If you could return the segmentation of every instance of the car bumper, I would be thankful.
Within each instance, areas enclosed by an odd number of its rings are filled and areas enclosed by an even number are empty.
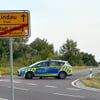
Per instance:
[[[18,70],[17,75],[20,76],[22,75],[20,74]]]

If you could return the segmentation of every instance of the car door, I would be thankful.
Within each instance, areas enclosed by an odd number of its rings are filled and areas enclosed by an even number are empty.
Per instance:
[[[59,62],[54,61],[50,61],[49,64],[49,66],[47,70],[47,74],[52,76],[53,75],[57,75],[61,67],[59,64]]]
[[[42,62],[38,64],[37,63],[35,74],[35,76],[45,76],[47,73],[48,62]]]

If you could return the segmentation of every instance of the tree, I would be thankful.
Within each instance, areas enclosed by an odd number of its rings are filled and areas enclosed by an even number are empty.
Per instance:
[[[34,60],[36,56],[38,58],[39,56],[39,61],[40,59],[43,60],[47,58],[53,58],[54,56],[54,48],[52,44],[49,44],[47,40],[45,39],[36,38],[30,45],[31,49],[32,48],[34,56]]]
[[[15,38],[17,39],[13,39],[13,52],[14,64],[16,60],[19,59],[21,60],[20,61],[19,63],[19,60],[18,60],[17,64],[18,62],[18,64],[21,63],[23,63],[21,62],[25,60],[22,60],[28,58],[28,53],[29,49],[27,44],[26,46],[26,42],[29,40],[26,38]],[[9,64],[9,39],[0,39],[0,62],[3,64]]]
[[[26,38],[16,38],[18,39],[14,39],[13,42],[13,52],[14,50],[13,54],[13,58],[16,59],[20,57],[22,57],[26,58],[27,53],[29,49],[29,48],[26,44],[26,42],[29,40]]]
[[[9,53],[9,40],[7,39],[0,39],[0,62],[2,62],[6,63],[8,61]]]
[[[93,66],[97,66],[98,64],[95,59],[95,57],[91,54],[86,53],[82,52],[80,52],[80,51],[77,47],[77,42],[73,41],[74,40],[67,39],[65,43],[61,46],[60,50],[60,54],[56,51],[55,53],[54,50],[53,44],[49,44],[47,40],[45,39],[36,38],[33,42],[29,45],[26,44],[28,40],[27,38],[22,38],[16,39],[18,38],[14,39],[13,40],[13,53],[14,63],[16,66],[23,65],[21,66],[26,66],[33,63],[37,61],[43,60],[47,58],[52,58],[57,59],[61,58],[59,59],[70,61],[68,62],[72,65],[82,65]],[[5,65],[6,63],[7,65],[8,67],[9,61],[9,40],[7,39],[0,39],[0,63]]]
[[[93,55],[91,54],[86,53],[82,52],[81,51],[82,60],[83,64],[89,66],[98,66],[98,64],[95,59]]]
[[[60,49],[61,58],[64,60],[68,60],[71,65],[82,65],[82,63],[81,56],[79,51],[80,51],[77,47],[77,42],[72,41],[74,40],[67,39],[65,45],[64,43]]]

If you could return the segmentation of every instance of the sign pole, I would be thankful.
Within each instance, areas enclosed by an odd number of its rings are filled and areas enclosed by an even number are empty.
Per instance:
[[[10,96],[11,100],[14,100],[14,89],[13,76],[13,38],[9,38],[9,42],[10,52],[10,74],[11,72],[10,80],[10,84],[11,94],[11,98]]]
[[[9,40],[10,57],[10,75],[11,73],[10,78],[10,91],[11,89],[10,93],[11,91],[10,96],[10,100],[14,100],[14,90],[13,75],[13,38],[23,38],[31,36],[29,35],[30,31],[30,11],[26,10],[0,10],[0,38],[8,38]]]

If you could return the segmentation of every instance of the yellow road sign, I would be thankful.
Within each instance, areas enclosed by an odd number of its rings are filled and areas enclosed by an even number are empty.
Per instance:
[[[4,11],[0,12],[0,37],[20,37],[29,36],[29,11],[5,11],[3,12]]]

